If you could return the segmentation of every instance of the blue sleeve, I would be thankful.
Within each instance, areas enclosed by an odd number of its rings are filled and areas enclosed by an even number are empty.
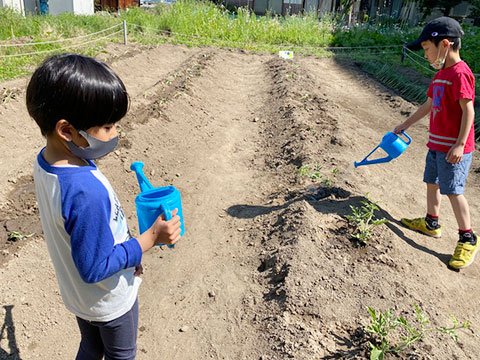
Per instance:
[[[82,279],[88,283],[94,283],[106,279],[121,270],[141,264],[142,252],[139,242],[133,237],[124,242],[114,245],[114,238],[110,227],[111,205],[108,191],[98,179],[91,174],[85,175],[80,185],[72,181],[68,187],[62,187],[62,214],[65,220],[64,226],[71,239],[71,248],[73,261]]]

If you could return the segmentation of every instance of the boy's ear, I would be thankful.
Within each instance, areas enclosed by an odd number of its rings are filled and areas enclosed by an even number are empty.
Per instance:
[[[453,45],[453,42],[451,42],[447,39],[443,39],[442,42],[441,42],[444,48],[449,47],[449,45]]]
[[[55,133],[62,139],[66,141],[72,141],[73,137],[73,131],[76,131],[72,125],[67,121],[63,119],[60,119],[56,124],[55,129]]]

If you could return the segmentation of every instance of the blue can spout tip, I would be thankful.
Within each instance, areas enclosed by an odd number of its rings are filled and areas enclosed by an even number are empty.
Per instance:
[[[135,172],[139,185],[140,189],[142,192],[150,190],[154,188],[145,176],[143,172],[144,163],[139,161],[138,161],[131,163],[130,169]]]
[[[131,170],[136,172],[138,170],[142,169],[144,167],[144,163],[139,161],[135,161],[137,162],[133,162],[130,167]]]

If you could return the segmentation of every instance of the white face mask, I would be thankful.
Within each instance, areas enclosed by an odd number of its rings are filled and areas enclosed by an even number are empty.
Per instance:
[[[430,66],[436,70],[440,70],[444,67],[446,58],[448,53],[449,48],[447,48],[445,55],[443,59],[439,57],[441,48],[438,50],[437,59],[432,63],[430,63]]]

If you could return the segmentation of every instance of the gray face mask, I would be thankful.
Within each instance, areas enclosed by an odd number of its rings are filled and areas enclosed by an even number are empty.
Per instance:
[[[67,142],[67,144],[74,155],[82,159],[91,160],[97,159],[102,157],[108,154],[113,151],[116,147],[118,143],[118,135],[110,140],[106,141],[102,141],[90,135],[81,129],[78,134],[82,135],[87,141],[89,146],[85,148],[80,147],[76,145],[71,141]]]

